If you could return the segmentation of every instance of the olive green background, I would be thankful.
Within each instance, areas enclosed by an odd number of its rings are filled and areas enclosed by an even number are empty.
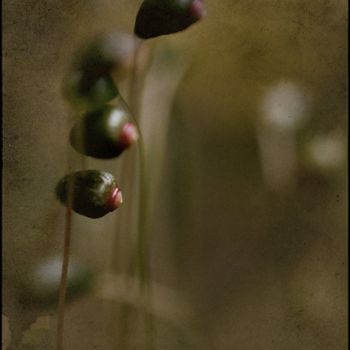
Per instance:
[[[148,45],[152,48],[160,43],[191,52],[191,64],[175,96],[166,147],[166,160],[152,223],[152,266],[154,280],[183,294],[190,305],[194,316],[181,332],[159,321],[158,349],[319,350],[341,350],[347,348],[347,199],[346,164],[330,174],[308,172],[301,163],[295,176],[297,185],[287,193],[272,193],[264,182],[256,132],[260,100],[265,87],[283,80],[295,81],[304,87],[312,98],[301,140],[338,128],[347,138],[347,4],[345,0],[223,1],[206,0],[207,17],[184,32],[151,40]],[[5,0],[3,6],[3,314],[8,317],[12,338],[20,340],[23,331],[41,315],[55,315],[55,309],[43,312],[18,302],[16,281],[26,274],[26,269],[47,255],[61,253],[64,212],[55,199],[53,189],[57,181],[66,173],[68,155],[72,154],[67,141],[72,121],[71,111],[61,97],[61,82],[76,48],[100,31],[121,30],[131,33],[140,1],[113,0],[59,1]],[[118,324],[109,305],[87,296],[69,307],[67,318],[67,349],[116,349],[114,333],[106,324]],[[98,222],[79,217],[74,220],[73,253],[102,273],[107,269],[112,258],[113,229],[113,217],[109,216]],[[101,168],[114,169],[113,163],[96,162]],[[73,154],[77,165],[80,160]]]

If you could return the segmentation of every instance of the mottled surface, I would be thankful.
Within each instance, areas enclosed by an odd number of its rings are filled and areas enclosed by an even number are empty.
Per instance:
[[[183,293],[192,304],[194,319],[179,329],[172,324],[159,321],[159,349],[191,349],[342,350],[347,347],[347,197],[345,161],[332,171],[308,168],[302,161],[303,146],[316,135],[339,130],[342,137],[346,139],[347,3],[342,1],[206,0],[208,17],[186,31],[158,41],[193,53],[193,63],[176,95],[168,142],[166,167],[157,202],[156,217],[152,217],[153,276],[156,281]],[[22,332],[41,315],[55,314],[55,309],[40,310],[18,303],[16,285],[27,265],[33,265],[44,256],[61,253],[64,212],[55,200],[53,188],[67,170],[67,151],[71,152],[75,168],[81,167],[81,158],[69,149],[68,136],[74,118],[61,96],[61,82],[75,49],[84,41],[102,31],[117,30],[132,31],[139,1],[114,0],[84,1],[29,1],[7,0],[3,2],[3,176],[3,283],[3,312],[8,319],[12,341],[20,340]],[[290,80],[307,91],[309,103],[304,125],[293,137],[298,152],[293,186],[283,192],[270,190],[264,177],[258,138],[261,101],[266,87]],[[69,305],[67,320],[67,349],[115,349],[119,309],[110,302],[88,297]],[[73,253],[102,273],[111,264],[115,217],[109,216],[98,221],[81,218],[74,219]],[[88,165],[107,171],[121,170],[112,162],[96,162],[89,160]],[[274,147],[284,157],[278,142]],[[142,349],[135,341],[132,348]],[[149,43],[156,45],[158,38]]]

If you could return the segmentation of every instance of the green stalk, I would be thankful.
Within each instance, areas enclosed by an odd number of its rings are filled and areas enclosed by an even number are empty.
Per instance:
[[[71,237],[72,215],[73,191],[74,190],[73,177],[69,184],[68,195],[68,201],[66,210],[65,227],[64,234],[63,257],[60,285],[59,288],[58,304],[57,325],[57,350],[64,350],[64,327],[65,305],[67,285],[69,262],[69,256]],[[69,165],[67,170],[70,170],[70,162],[68,161]],[[69,149],[68,152],[69,155]]]
[[[141,42],[136,42],[137,46],[134,55],[134,62],[130,80],[128,102],[129,100],[130,109],[121,95],[119,95],[119,99],[126,108],[131,110],[131,115],[139,133],[139,140],[137,144],[137,155],[139,159],[138,186],[139,193],[138,207],[136,247],[133,241],[129,240],[130,244],[126,248],[131,251],[127,253],[127,259],[131,257],[132,261],[128,260],[127,265],[126,272],[128,276],[137,275],[139,280],[140,300],[140,306],[143,317],[146,333],[146,349],[154,349],[154,329],[152,312],[147,311],[151,305],[151,295],[149,259],[147,227],[148,203],[147,178],[145,160],[144,143],[141,130],[138,122],[140,97],[138,79],[138,68],[137,61]],[[118,348],[125,350],[128,348],[128,325],[130,318],[131,309],[129,305],[122,304],[118,324],[120,325],[118,341]],[[116,253],[120,248],[117,238],[120,232],[127,235],[128,227],[132,218],[131,211],[131,207],[129,204],[125,217],[119,218],[117,225],[117,232],[114,245]],[[134,171],[132,166],[137,158],[133,157],[126,159],[123,167],[122,176],[126,178],[126,185],[130,190],[134,187],[132,182]],[[118,263],[118,259],[116,258],[112,261],[113,270],[116,270]],[[121,223],[120,219],[124,220]]]
[[[142,132],[138,122],[139,112],[139,97],[137,64],[138,56],[142,42],[140,42],[135,50],[133,67],[130,86],[130,104],[131,114],[139,133],[139,139],[137,147],[139,158],[139,209],[138,216],[137,239],[137,243],[134,261],[136,272],[139,277],[140,287],[141,304],[146,331],[146,349],[154,349],[154,323],[152,311],[151,288],[151,275],[149,263],[150,258],[148,233],[147,231],[148,225],[147,221],[148,209],[148,202],[147,175],[145,158],[144,143]],[[150,311],[146,312],[148,308]]]
[[[144,147],[142,137],[140,137],[140,142],[138,147],[140,160],[140,183],[139,187],[140,195],[140,202],[138,226],[137,267],[140,280],[140,289],[142,301],[146,331],[146,349],[154,349],[154,323],[152,309],[152,303],[151,280],[150,259],[149,244],[147,216],[148,212],[148,204],[147,175],[146,171]],[[150,310],[147,312],[148,306]]]
[[[65,301],[66,297],[67,283],[68,274],[69,258],[69,252],[71,235],[72,210],[70,204],[66,210],[66,221],[64,238],[63,259],[61,277],[60,285],[59,290],[58,307],[57,328],[57,350],[63,350],[64,328]]]
[[[132,114],[133,120],[139,132],[139,139],[137,144],[137,148],[139,157],[139,207],[137,233],[137,244],[134,255],[134,261],[131,267],[131,271],[136,273],[139,277],[141,302],[140,302],[144,316],[147,340],[146,343],[146,349],[154,349],[154,323],[151,305],[152,305],[151,296],[151,273],[149,264],[150,256],[149,250],[148,227],[147,217],[148,215],[148,198],[147,177],[145,157],[144,144],[142,133],[138,121]],[[150,310],[148,313],[146,309]]]
[[[61,277],[59,289],[58,303],[57,326],[57,350],[64,350],[64,326],[65,306],[67,286],[69,264],[70,250],[72,219],[72,208],[74,192],[74,186],[73,179],[68,183],[68,199],[66,211],[65,222],[64,238],[63,253],[63,257],[61,273]],[[72,160],[70,157],[70,149],[68,145],[68,162],[67,173],[69,173],[72,167]],[[82,161],[82,165],[83,169],[86,169],[86,157],[81,157]],[[83,141],[83,130],[80,130],[80,137],[82,143]]]

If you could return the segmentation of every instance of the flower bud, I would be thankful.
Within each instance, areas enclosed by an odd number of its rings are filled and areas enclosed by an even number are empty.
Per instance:
[[[76,70],[80,70],[86,73],[91,72],[102,75],[113,72],[118,77],[123,77],[130,71],[133,65],[135,52],[137,47],[136,42],[136,38],[130,34],[118,32],[110,32],[97,36],[95,40],[91,41],[90,44],[80,51],[76,58],[75,67]]]
[[[168,34],[179,32],[185,29],[199,20],[206,14],[204,7],[203,0],[144,0],[138,12],[136,19],[134,31],[137,36],[141,38],[146,39]]]
[[[64,81],[63,90],[63,94],[67,100],[71,103],[71,105],[79,109],[86,110],[95,110],[106,104],[120,94],[110,74],[97,68],[93,70],[75,70],[68,75]]]
[[[139,135],[136,126],[129,121],[128,114],[126,110],[119,107],[106,106],[103,108],[86,114],[72,129],[70,135],[70,143],[75,150],[82,154],[96,158],[105,159],[114,158],[118,156],[127,148],[132,144],[137,141]]]
[[[79,214],[92,218],[99,218],[118,208],[123,203],[122,194],[115,181],[114,177],[109,173],[96,170],[86,170],[84,171],[80,171],[66,175],[58,184],[56,188],[56,195],[58,199],[67,206],[71,204],[72,209]]]

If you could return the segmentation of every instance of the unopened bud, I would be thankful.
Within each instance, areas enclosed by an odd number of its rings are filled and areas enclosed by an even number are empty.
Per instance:
[[[121,108],[106,106],[102,109],[85,114],[82,119],[72,128],[70,136],[70,143],[75,150],[82,154],[96,158],[103,159],[108,159],[117,157],[126,149],[136,142],[139,136],[138,131],[135,125],[129,121],[128,112]]]
[[[119,95],[118,90],[110,74],[95,70],[85,71],[81,70],[71,72],[66,78],[63,83],[63,93],[65,97],[71,104],[73,106],[79,109],[90,111],[95,110],[106,104]]]
[[[143,39],[146,39],[168,34],[179,32],[187,28],[202,18],[206,13],[203,2],[202,0],[144,0],[138,12],[136,19],[134,31],[137,36]]]
[[[132,68],[134,61],[134,57],[137,46],[136,42],[137,40],[133,35],[119,32],[110,32],[98,36],[83,49],[79,53],[76,58],[75,67],[76,70],[80,70],[86,73],[91,72],[95,72],[102,75],[113,71],[118,77],[124,76]]]
[[[67,206],[71,206],[72,209],[79,214],[92,218],[99,218],[120,207],[123,201],[121,192],[113,176],[109,173],[96,170],[85,170],[66,175],[58,184],[56,188],[56,196],[61,202]]]

